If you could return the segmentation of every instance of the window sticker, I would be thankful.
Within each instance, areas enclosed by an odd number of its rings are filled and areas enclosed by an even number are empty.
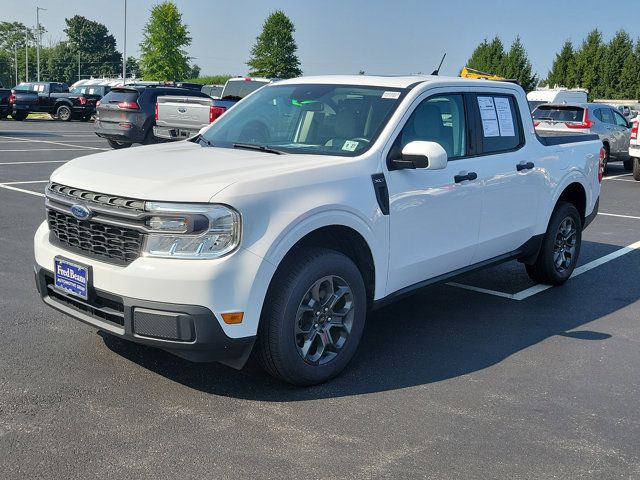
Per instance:
[[[507,136],[511,137],[515,136],[514,120],[512,114],[510,103],[508,98],[500,97],[495,97],[494,100],[499,124],[500,136]]]
[[[350,140],[347,140],[342,147],[342,150],[351,152],[355,151],[359,144],[359,142]]]
[[[401,92],[393,91],[385,91],[382,95],[381,99],[398,99],[400,96]]]
[[[493,97],[478,96],[477,99],[483,126],[484,137],[496,137],[500,136],[500,131]]]

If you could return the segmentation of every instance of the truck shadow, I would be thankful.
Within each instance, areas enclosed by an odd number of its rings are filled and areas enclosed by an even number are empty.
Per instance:
[[[430,288],[369,315],[364,336],[357,355],[344,373],[326,384],[309,388],[292,387],[271,378],[251,361],[241,372],[218,364],[193,364],[156,349],[136,345],[105,334],[104,342],[112,351],[149,370],[191,388],[211,394],[253,400],[277,402],[301,401],[364,394],[423,385],[442,381],[478,371],[496,364],[508,357],[553,336],[562,336],[565,342],[587,341],[596,342],[606,341],[611,336],[605,332],[594,332],[580,327],[637,302],[640,298],[640,283],[621,279],[636,277],[640,261],[640,252],[635,251],[599,269],[614,268],[621,282],[602,282],[601,275],[590,273],[573,279],[564,286],[551,289],[523,301],[515,301],[467,291],[444,285]]]

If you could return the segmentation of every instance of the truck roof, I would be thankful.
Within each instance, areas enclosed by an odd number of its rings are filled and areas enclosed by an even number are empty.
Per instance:
[[[508,82],[494,81],[475,79],[467,79],[456,77],[425,75],[389,76],[359,75],[326,75],[322,76],[310,76],[278,81],[277,84],[299,84],[303,83],[314,84],[336,84],[353,85],[372,86],[394,88],[406,88],[414,84],[423,82],[444,83],[455,83],[461,86],[507,87],[516,88],[515,84]]]

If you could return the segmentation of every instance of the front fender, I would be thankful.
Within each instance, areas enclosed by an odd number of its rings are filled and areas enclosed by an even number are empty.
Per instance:
[[[351,228],[362,236],[371,251],[375,269],[375,286],[374,299],[380,298],[385,294],[388,265],[387,260],[388,256],[383,252],[388,252],[388,234],[376,234],[372,225],[357,212],[348,210],[341,206],[327,206],[323,208],[318,208],[298,217],[283,228],[271,244],[263,258],[273,265],[278,266],[286,255],[297,242],[308,234],[323,227],[334,226],[341,226]],[[384,221],[383,219],[376,217],[374,221]],[[388,222],[384,230],[388,232]]]

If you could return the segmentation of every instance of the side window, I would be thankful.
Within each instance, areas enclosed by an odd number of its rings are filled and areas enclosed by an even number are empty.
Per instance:
[[[523,135],[521,125],[519,121],[519,112],[516,107],[516,101],[512,96],[502,95],[477,95],[477,101],[480,115],[483,149],[483,153],[497,153],[515,149],[522,145],[523,141]]]
[[[603,121],[602,112],[602,110],[601,109],[598,109],[594,110],[594,115],[599,121]]]
[[[616,125],[622,127],[627,128],[628,124],[625,118],[619,113],[614,111],[614,116]]]
[[[407,121],[394,146],[395,150],[399,153],[410,141],[430,141],[438,143],[444,148],[450,159],[465,156],[467,152],[466,142],[467,130],[463,96],[458,94],[440,95],[428,98],[418,105]]]
[[[603,122],[610,124],[615,124],[615,121],[613,116],[613,112],[612,110],[608,108],[603,108],[605,109],[601,109],[602,119]]]

